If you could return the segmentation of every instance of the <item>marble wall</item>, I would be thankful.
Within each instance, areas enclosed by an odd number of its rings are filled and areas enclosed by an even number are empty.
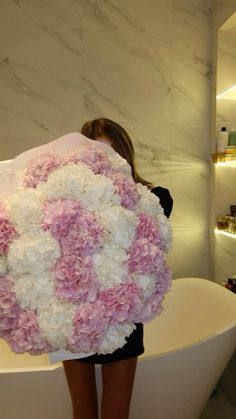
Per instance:
[[[79,129],[86,120],[102,116],[113,119],[123,125],[133,138],[141,174],[158,185],[169,188],[174,199],[174,209],[171,218],[174,236],[173,249],[169,259],[175,277],[190,276],[209,277],[209,217],[210,199],[209,195],[210,179],[209,161],[210,157],[210,104],[211,76],[212,2],[204,0],[109,0],[10,0],[1,0],[0,5],[0,160],[9,159],[26,149]]]

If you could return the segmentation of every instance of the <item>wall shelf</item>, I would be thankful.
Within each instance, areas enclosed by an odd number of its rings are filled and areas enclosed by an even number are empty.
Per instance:
[[[220,235],[222,235],[230,237],[234,239],[236,239],[236,234],[231,233],[223,230],[218,230],[220,229],[215,228],[215,234]]]
[[[231,167],[236,167],[236,158],[235,160],[223,162],[218,162],[214,163],[214,165],[220,167],[218,166]]]

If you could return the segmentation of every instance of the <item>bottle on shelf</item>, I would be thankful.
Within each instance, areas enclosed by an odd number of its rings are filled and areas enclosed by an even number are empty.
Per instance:
[[[224,160],[227,161],[234,160],[236,157],[236,145],[232,145],[234,146],[226,146],[224,152]]]
[[[225,287],[235,293],[236,293],[236,275],[233,275],[229,278],[228,279],[226,283],[225,282]]]
[[[236,205],[230,205],[230,214],[217,216],[217,221],[216,219],[218,231],[219,230],[222,230],[235,235],[236,237]]]
[[[220,153],[224,153],[225,147],[229,146],[228,145],[229,137],[228,131],[227,133],[226,127],[222,127],[220,132],[218,133],[217,142],[217,152]],[[235,131],[235,135],[236,137],[236,133]]]
[[[232,291],[235,293],[236,293],[236,275],[232,275],[231,277],[233,281]]]
[[[236,205],[230,205],[230,210],[231,216],[232,216],[236,217]]]
[[[236,132],[234,127],[232,127],[231,126],[230,131],[228,138],[228,145],[231,146],[236,146]]]

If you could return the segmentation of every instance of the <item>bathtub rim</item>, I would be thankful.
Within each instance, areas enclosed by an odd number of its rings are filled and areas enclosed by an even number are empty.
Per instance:
[[[142,362],[160,358],[172,356],[173,354],[181,352],[200,345],[205,343],[219,336],[227,333],[231,331],[235,328],[235,349],[236,347],[236,323],[232,326],[228,327],[221,331],[213,334],[207,337],[184,346],[179,347],[179,348],[164,352],[156,354],[150,355],[145,355],[145,353],[139,356],[139,361],[143,361]],[[43,366],[23,368],[22,367],[18,368],[0,368],[0,374],[9,373],[25,373],[34,372],[53,371],[57,369],[62,367],[62,361],[52,364],[47,365],[49,366]],[[95,364],[98,366],[100,364]]]
[[[159,358],[166,356],[170,356],[181,351],[187,350],[191,348],[204,343],[215,338],[220,335],[224,334],[235,328],[236,330],[236,318],[224,327],[198,340],[192,342],[186,345],[180,346],[171,350],[151,355],[143,354],[139,356],[139,360],[142,361],[154,359]],[[47,365],[34,367],[28,367],[10,368],[0,368],[0,374],[5,373],[27,372],[48,371],[53,371],[58,368],[62,367],[62,361],[58,361],[60,362],[52,363]],[[177,278],[172,280],[175,281],[186,282],[187,280],[192,279],[196,282],[200,280],[206,284],[205,280],[206,281],[211,283],[210,287],[218,287],[218,286],[222,288],[222,292],[226,293],[231,296],[232,300],[236,299],[236,294],[234,294],[229,289],[225,288],[220,284],[214,281],[205,278],[193,277],[183,277],[181,278]],[[236,341],[235,346],[236,348]],[[145,339],[144,342],[145,345]]]
[[[231,325],[226,327],[225,328],[199,340],[193,342],[189,344],[179,347],[175,349],[164,352],[161,352],[157,354],[153,355],[146,355],[145,357],[145,353],[140,356],[140,359],[144,360],[158,358],[171,355],[182,351],[190,349],[190,348],[198,346],[207,342],[219,336],[226,334],[231,331],[233,332],[234,328],[235,330],[235,350],[236,348],[236,321],[233,321]]]

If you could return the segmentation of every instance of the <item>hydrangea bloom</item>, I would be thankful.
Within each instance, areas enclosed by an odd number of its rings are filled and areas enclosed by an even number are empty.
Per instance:
[[[49,174],[57,167],[62,163],[60,158],[56,155],[51,153],[45,153],[41,155],[30,161],[26,169],[24,179],[24,183],[23,181],[24,186],[29,187],[35,188],[40,182],[46,181]]]
[[[16,231],[13,225],[4,211],[0,206],[0,255],[6,255],[8,251],[11,240],[14,236],[16,233]]]
[[[148,322],[161,312],[163,299],[171,284],[171,273],[165,261],[165,254],[169,249],[171,240],[170,227],[157,198],[147,188],[133,182],[130,165],[108,146],[89,140],[79,134],[69,134],[53,143],[40,147],[40,151],[34,150],[32,159],[23,154],[16,158],[17,173],[21,172],[21,181],[8,197],[2,197],[0,204],[0,336],[8,342],[12,350],[18,353],[38,354],[64,348],[72,352],[87,352],[110,353],[126,344],[126,338],[134,331],[136,322]]]

